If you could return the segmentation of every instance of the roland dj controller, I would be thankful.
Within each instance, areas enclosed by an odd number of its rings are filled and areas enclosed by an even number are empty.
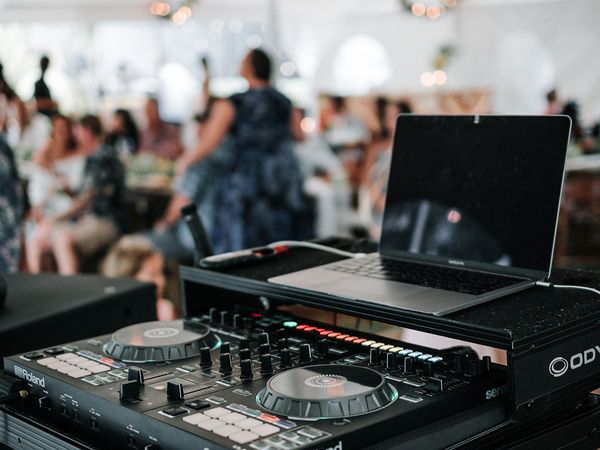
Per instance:
[[[441,351],[303,320],[282,312],[266,313],[247,310],[223,311],[212,310],[205,316],[178,321],[145,323],[126,327],[112,334],[4,358],[5,371],[27,381],[30,396],[16,401],[42,419],[50,418],[68,429],[89,437],[102,448],[155,449],[207,449],[268,450],[301,448],[334,449],[362,448],[390,437],[402,434],[502,396],[507,390],[506,369],[464,347]]]

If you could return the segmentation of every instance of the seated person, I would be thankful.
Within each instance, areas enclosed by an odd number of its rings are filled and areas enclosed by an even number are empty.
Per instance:
[[[158,157],[174,160],[178,158],[182,153],[183,149],[178,130],[175,126],[167,123],[161,119],[159,105],[157,98],[149,98],[146,103],[145,109],[147,120],[147,127],[141,132],[140,136],[139,151],[151,153]]]
[[[133,278],[140,281],[156,284],[157,302],[157,316],[159,320],[175,320],[177,316],[173,303],[163,297],[165,285],[164,266],[164,258],[153,247],[149,241],[139,236],[124,236],[112,248],[102,264],[102,274],[109,277],[124,277]]]
[[[45,146],[34,157],[34,164],[31,169],[28,186],[28,196],[31,206],[25,228],[27,266],[30,273],[39,273],[42,269],[43,256],[50,251],[52,234],[52,218],[68,210],[72,203],[73,195],[81,186],[85,155],[78,151],[75,139],[73,134],[71,121],[67,117],[60,115],[55,115],[52,120],[52,133]]]
[[[125,109],[116,109],[113,115],[112,122],[112,128],[106,138],[106,142],[115,148],[121,159],[126,164],[136,152],[137,153],[139,145],[139,133],[138,128],[130,112]]]
[[[65,275],[77,273],[79,269],[79,256],[93,255],[116,240],[123,224],[122,217],[125,188],[124,179],[124,169],[114,148],[102,143],[102,128],[98,118],[88,114],[81,119],[75,130],[80,151],[87,156],[83,174],[83,185],[68,210],[52,219],[52,248],[60,273]]]

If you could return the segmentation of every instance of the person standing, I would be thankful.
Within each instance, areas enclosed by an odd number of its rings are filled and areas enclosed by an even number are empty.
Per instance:
[[[293,130],[297,129],[298,114],[294,112],[290,100],[271,86],[271,60],[264,51],[255,48],[241,62],[240,73],[247,81],[249,88],[246,92],[215,102],[201,139],[197,147],[178,160],[178,173],[183,173],[190,166],[204,160],[215,151],[227,137],[228,144],[233,146],[234,160],[230,172],[218,179],[216,209],[214,217],[213,235],[215,251],[225,251],[262,245],[281,239],[303,239],[312,236],[311,226],[303,220],[307,209],[307,201],[302,190],[302,178],[299,165],[293,151]]]
[[[0,134],[0,273],[13,272],[18,270],[20,259],[20,243],[19,230],[23,204],[22,192],[14,157],[12,150]]]
[[[34,83],[34,92],[33,96],[36,102],[37,111],[49,117],[57,113],[55,104],[53,101],[50,90],[45,80],[45,76],[50,64],[50,60],[48,56],[45,55],[40,58],[40,68],[41,74],[39,79]]]

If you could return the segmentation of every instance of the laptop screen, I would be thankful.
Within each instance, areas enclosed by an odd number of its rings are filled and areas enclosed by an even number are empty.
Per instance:
[[[409,256],[445,264],[510,272],[533,271],[549,272],[551,263],[571,119],[564,116],[430,116],[402,115],[397,120],[380,247],[381,254],[391,256]]]

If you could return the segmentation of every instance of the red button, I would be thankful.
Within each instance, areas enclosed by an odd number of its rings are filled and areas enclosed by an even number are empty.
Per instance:
[[[325,329],[323,328],[317,328],[314,330],[320,332],[318,333],[325,331]]]
[[[301,324],[301,325],[296,326],[296,329],[301,330],[306,328],[307,327],[309,326],[305,324]]]
[[[279,419],[278,417],[266,414],[262,414],[258,417],[261,419],[268,422],[275,422],[279,421]]]
[[[337,336],[336,335],[336,339],[337,339],[341,340],[346,338],[350,335],[345,334],[341,334]]]
[[[316,327],[312,326],[308,326],[304,328],[303,331],[308,332],[315,330],[316,330]]]
[[[366,341],[366,339],[360,338],[361,339],[357,339],[352,342],[355,344],[359,344]]]
[[[263,315],[259,313],[251,313],[251,316],[254,318],[259,318],[263,317]]]
[[[345,338],[345,341],[351,342],[357,340],[355,339],[359,339],[355,336],[352,336]]]
[[[337,336],[341,334],[338,332],[334,332],[332,333],[331,333],[327,336],[331,338],[332,338]]]
[[[324,336],[328,336],[334,333],[330,330],[326,330],[319,333],[321,334],[319,335]]]

